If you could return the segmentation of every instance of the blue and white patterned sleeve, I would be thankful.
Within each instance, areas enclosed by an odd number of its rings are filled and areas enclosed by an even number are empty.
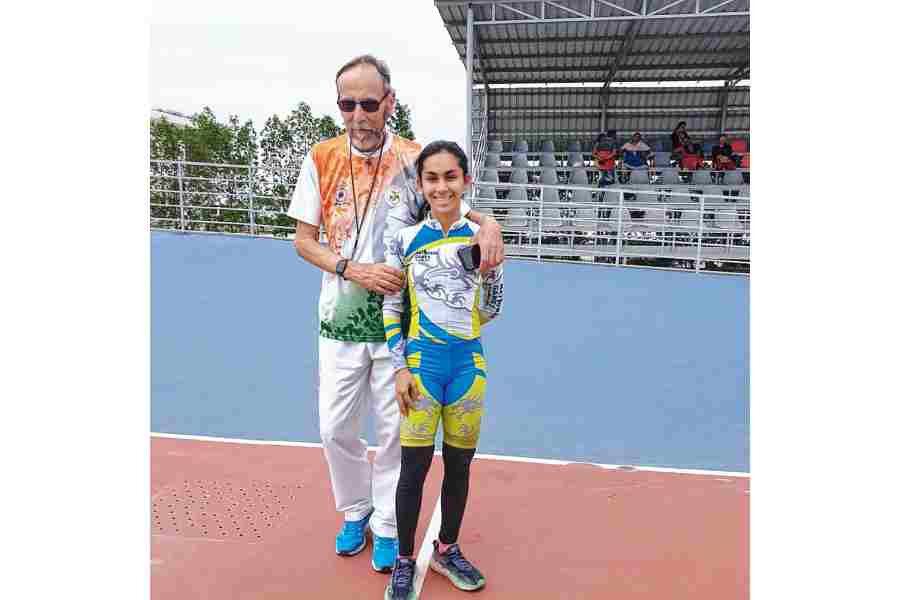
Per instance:
[[[502,310],[504,290],[504,283],[503,266],[502,264],[482,275],[482,282],[481,305],[478,309],[481,324],[484,324],[500,315]]]
[[[385,335],[391,355],[392,364],[395,371],[407,367],[405,352],[406,341],[403,335],[402,326],[402,317],[405,309],[404,300],[404,291],[402,288],[398,293],[385,295],[382,310]],[[399,230],[389,241],[385,255],[387,265],[404,271],[402,239]]]

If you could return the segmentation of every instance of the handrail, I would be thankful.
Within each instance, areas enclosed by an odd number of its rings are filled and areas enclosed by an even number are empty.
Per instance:
[[[746,270],[750,260],[751,196],[728,194],[729,189],[742,193],[750,188],[736,184],[613,184],[605,187],[559,182],[555,184],[492,182],[476,179],[467,200],[474,209],[493,216],[501,227],[508,258],[545,261],[571,261],[628,266],[643,265],[701,272],[706,268]],[[263,237],[291,238],[296,223],[284,212],[296,183],[289,177],[275,183],[266,169],[239,165],[153,160],[150,167],[163,163],[172,167],[172,190],[149,186],[151,229],[191,232],[227,233]],[[239,181],[221,173],[211,177],[186,177],[187,168],[193,165],[229,169],[247,179]],[[523,201],[505,198],[512,189],[526,189]],[[283,185],[284,194],[265,194],[274,185]],[[500,198],[488,198],[482,193],[489,186]],[[710,187],[725,193],[703,194],[703,188]]]

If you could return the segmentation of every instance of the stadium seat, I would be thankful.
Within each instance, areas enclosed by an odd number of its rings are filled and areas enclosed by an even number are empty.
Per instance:
[[[746,140],[738,138],[738,139],[731,140],[730,144],[732,148],[733,152],[741,154],[748,152],[749,148]]]
[[[507,215],[502,217],[496,217],[502,229],[516,231],[526,231],[529,227],[529,218],[524,208],[517,207],[508,209]]]
[[[582,152],[582,147],[580,141],[572,141],[568,143],[567,151],[571,154],[573,152],[578,153]]]
[[[476,198],[483,200],[497,200],[496,188],[492,186],[479,186],[476,190]]]
[[[554,230],[562,228],[564,224],[561,212],[559,207],[553,206],[547,207],[546,205],[543,209],[543,221],[541,227],[543,231]],[[557,189],[544,187],[541,192],[543,202],[560,202]]]
[[[509,182],[519,184],[528,184],[529,180],[527,170],[523,168],[515,168],[511,173]]]
[[[528,142],[524,140],[520,140],[515,143],[514,151],[518,153],[527,153],[529,150]]]
[[[541,167],[556,167],[556,161],[554,153],[542,152],[540,156],[539,163]]]
[[[655,164],[657,168],[666,168],[670,166],[671,160],[671,153],[667,151],[659,151],[655,153]]]
[[[524,188],[512,188],[506,200],[512,202],[526,202],[527,198],[526,189]]]
[[[542,152],[555,153],[555,146],[553,140],[546,140],[542,142],[541,150]]]
[[[570,167],[584,166],[584,156],[580,151],[576,152],[570,151],[568,153],[568,157],[567,162]]]
[[[541,186],[541,199],[545,202],[555,202],[568,201],[564,194],[563,195],[562,199],[560,194],[561,190],[553,187]]]
[[[500,164],[500,154],[488,152],[485,156],[485,161],[484,166],[488,168],[497,168]]]
[[[573,198],[573,202],[585,205],[570,210],[573,228],[581,232],[592,232],[597,230],[598,226],[597,222],[598,212],[598,208],[597,204],[592,197],[592,193],[588,190],[575,190]]]
[[[733,206],[721,207],[716,208],[711,224],[708,220],[706,224],[719,228],[723,228],[732,230],[735,229],[740,228],[738,216],[736,207],[732,205]]]
[[[498,175],[496,169],[483,169],[482,174],[481,181],[486,182],[490,182],[497,183],[499,182]]]
[[[648,226],[661,227],[666,224],[666,210],[663,204],[659,200],[659,193],[653,186],[641,186],[637,191],[636,197],[633,202],[645,205],[640,208],[644,212],[643,223]]]
[[[730,196],[721,186],[707,185],[702,187],[702,192],[705,197],[706,203],[715,204],[719,204],[730,201],[728,199],[715,197],[711,198],[708,196]]]
[[[659,170],[660,176],[658,184],[659,183],[671,185],[678,185],[682,183],[681,179],[679,176],[678,170],[674,168],[664,168]]]
[[[552,185],[556,185],[559,183],[557,175],[556,169],[551,167],[545,167],[541,169],[540,179],[540,183],[545,184]]]
[[[589,184],[586,169],[584,168],[574,168],[570,173],[568,183],[572,185],[581,185],[586,186]]]
[[[503,153],[503,146],[502,141],[498,140],[488,140],[488,151],[492,152]]]
[[[517,168],[529,168],[528,158],[525,153],[517,153],[512,156],[512,167]]]
[[[712,185],[712,180],[710,176],[710,171],[702,169],[693,172],[691,183],[693,185],[699,186],[708,185]]]
[[[630,177],[628,183],[633,186],[636,185],[646,185],[650,183],[649,176],[649,172],[645,169],[639,169],[635,170],[630,170]]]
[[[724,176],[724,180],[723,184],[728,186],[735,185],[741,185],[744,183],[742,174],[740,172],[732,170],[733,171],[726,171]]]

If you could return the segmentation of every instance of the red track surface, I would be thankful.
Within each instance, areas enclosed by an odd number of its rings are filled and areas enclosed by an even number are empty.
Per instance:
[[[476,459],[460,544],[468,557],[484,572],[489,582],[477,598],[593,598],[738,599],[749,597],[749,478],[612,470],[585,465],[555,465]],[[333,539],[342,519],[334,509],[325,461],[321,449],[153,438],[151,442],[151,597],[158,600],[343,598],[381,598],[389,576],[376,573],[370,567],[371,545],[354,558],[336,557]],[[440,457],[435,458],[426,485],[416,548],[420,548],[438,496],[442,474]],[[422,600],[463,599],[469,595],[452,587],[447,579],[429,570],[421,595]]]

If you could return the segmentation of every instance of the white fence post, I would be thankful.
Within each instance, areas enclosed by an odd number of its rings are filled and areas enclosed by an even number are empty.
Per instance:
[[[618,265],[621,257],[622,241],[622,213],[623,207],[624,193],[621,190],[617,191],[619,196],[617,222],[618,221],[616,232],[617,239],[616,244],[616,265]]]
[[[250,230],[250,235],[256,235],[255,211],[254,206],[254,167],[253,169],[252,158],[248,168],[249,199],[249,208]]]
[[[179,193],[180,221],[180,230],[185,231],[185,215],[183,191],[183,164],[180,160],[177,164],[178,183]]]
[[[700,268],[700,261],[702,246],[702,238],[705,215],[704,207],[705,203],[703,194],[700,194],[700,209],[698,231],[698,236],[697,251],[695,263],[695,272],[699,274]]]

